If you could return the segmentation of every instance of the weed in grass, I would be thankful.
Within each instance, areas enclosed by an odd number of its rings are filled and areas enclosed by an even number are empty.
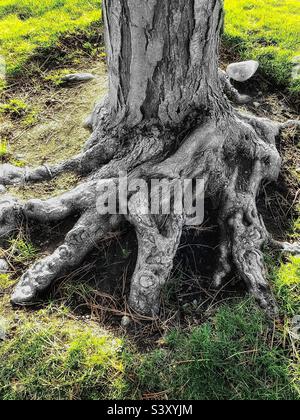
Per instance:
[[[54,70],[49,72],[46,76],[44,80],[47,82],[51,82],[52,85],[56,87],[59,87],[65,84],[65,82],[63,78],[68,74],[74,73],[73,72],[73,70],[67,69],[61,69],[57,70]]]
[[[0,158],[2,158],[2,159],[7,157],[9,153],[8,150],[8,145],[7,140],[3,139],[5,140],[1,140],[0,145]]]
[[[284,257],[279,260],[279,264],[274,264],[274,257],[266,254],[266,260],[271,282],[272,282],[277,299],[280,305],[280,309],[283,316],[290,319],[295,316],[300,315],[300,256],[291,256],[288,258]],[[291,236],[292,241],[299,241],[300,235],[300,218],[298,218],[294,221]]]
[[[17,167],[21,167],[21,168],[26,166],[26,162],[22,161],[18,159],[11,158],[10,161],[11,164]]]
[[[2,292],[12,287],[15,283],[15,281],[11,279],[11,278],[9,274],[0,274],[0,292]]]
[[[37,109],[30,109],[26,114],[22,120],[21,124],[26,128],[34,126],[37,123],[38,119],[38,114],[39,114]]]
[[[28,110],[28,106],[25,102],[20,99],[11,99],[6,103],[4,103],[0,104],[0,114],[8,115],[9,116],[13,119],[18,119],[23,118],[26,114]]]
[[[290,257],[288,262],[282,262],[279,269],[273,269],[273,275],[272,275],[275,286],[276,293],[280,302],[280,307],[282,311],[286,316],[291,317],[296,315],[300,315],[300,256],[293,256],[295,257]]]
[[[12,255],[14,262],[19,263],[26,264],[32,262],[36,257],[38,252],[34,245],[23,239],[20,238],[16,239],[12,239],[10,242],[10,248],[8,252]]]
[[[11,99],[6,103],[0,104],[0,114],[8,116],[13,120],[20,120],[21,124],[25,127],[29,127],[34,125],[37,121],[38,115],[38,111],[34,108],[25,103],[23,100],[17,98]]]

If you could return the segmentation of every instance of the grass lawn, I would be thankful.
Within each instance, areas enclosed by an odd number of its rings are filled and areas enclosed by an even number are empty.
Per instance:
[[[229,301],[217,306],[213,296],[214,310],[202,313],[197,320],[194,312],[186,314],[182,307],[179,318],[185,318],[184,324],[160,322],[159,336],[145,338],[152,344],[140,346],[129,332],[119,327],[110,328],[108,323],[101,323],[93,311],[93,291],[85,282],[64,281],[59,299],[49,297],[39,310],[12,310],[9,297],[17,278],[39,255],[39,251],[25,234],[10,243],[10,249],[0,252],[11,263],[12,271],[11,275],[0,275],[0,400],[83,399],[137,399],[144,398],[240,400],[245,399],[300,400],[300,367],[299,340],[293,333],[293,320],[300,315],[300,257],[267,256],[269,276],[281,310],[281,321],[270,322],[251,300],[235,296]],[[56,162],[67,152],[72,154],[79,150],[87,132],[78,128],[99,94],[105,95],[106,83],[103,66],[95,64],[98,48],[88,40],[100,31],[100,0],[0,0],[0,53],[6,57],[8,73],[12,80],[29,74],[31,59],[37,53],[47,62],[49,51],[64,49],[64,58],[54,70],[44,69],[42,76],[27,83],[26,88],[6,94],[5,103],[0,104],[0,156],[15,164],[42,164],[52,159]],[[299,28],[300,2],[296,0],[226,0],[227,19],[225,41],[236,49],[243,58],[259,58],[266,74],[272,75],[277,82],[299,93],[300,84],[290,79],[291,63],[294,56],[299,55]],[[96,81],[69,91],[60,85],[60,72],[68,71],[70,67],[94,71],[99,75]],[[78,52],[63,43],[70,34],[74,39],[83,35],[85,50],[93,55],[95,68],[84,68]],[[51,196],[78,180],[60,180],[33,188],[39,198],[46,192]],[[295,191],[300,188],[299,172],[285,164],[285,172],[290,169]],[[300,221],[296,220],[289,234],[296,240],[300,237]],[[297,144],[289,150],[291,155],[297,155]],[[155,327],[148,324],[142,327],[149,332]],[[23,194],[32,196],[32,188]],[[84,306],[84,316],[77,308]],[[83,304],[92,300],[91,308]],[[20,194],[17,188],[12,190],[13,194]]]
[[[264,72],[281,86],[288,87],[294,93],[300,93],[300,76],[292,80],[291,76],[294,58],[300,55],[300,4],[298,0],[225,0],[226,13],[225,40],[230,46],[234,46],[236,51],[245,59],[253,58],[260,61]],[[58,44],[64,34],[74,34],[79,30],[84,34],[89,35],[91,24],[99,21],[101,17],[100,5],[102,0],[46,0],[42,2],[35,0],[0,0],[0,54],[6,58],[8,75],[18,75],[32,55],[44,49]]]
[[[0,54],[5,57],[7,65],[7,71],[8,75],[16,75],[20,73],[27,62],[37,52],[55,45],[59,45],[60,38],[67,33],[75,34],[79,31],[83,34],[89,34],[91,25],[101,19],[101,0],[0,0]]]
[[[296,0],[225,0],[226,13],[225,39],[228,44],[236,47],[236,51],[245,59],[257,59],[260,63],[266,75],[270,77],[282,86],[288,86],[292,92],[300,93],[300,70],[297,78],[291,79],[293,61],[297,58],[298,65],[300,65],[300,2]]]

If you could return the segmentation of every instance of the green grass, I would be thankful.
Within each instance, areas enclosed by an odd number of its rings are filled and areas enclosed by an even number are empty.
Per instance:
[[[32,126],[37,122],[38,116],[38,111],[36,108],[32,107],[27,104],[22,100],[18,99],[11,99],[4,103],[0,103],[0,116],[3,115],[12,119],[13,120],[19,120],[24,127],[28,127]]]
[[[24,239],[20,238],[16,239],[14,239],[10,241],[10,247],[9,252],[15,264],[16,263],[28,263],[28,264],[34,260],[37,256],[38,252],[34,245]]]
[[[227,43],[236,47],[236,51],[245,59],[258,59],[265,74],[280,85],[289,88],[291,92],[300,93],[300,74],[295,79],[291,79],[293,60],[300,55],[300,42],[299,38],[300,26],[300,4],[298,0],[225,0],[226,14],[225,36],[224,38]],[[1,0],[0,9],[0,55],[5,56],[8,76],[19,75],[29,59],[37,53],[54,46],[59,46],[63,36],[80,31],[89,37],[91,25],[100,20],[101,14],[101,0],[46,0],[42,2],[38,0]],[[85,46],[89,49],[93,49],[93,45],[89,45],[88,39]]]
[[[281,309],[286,316],[292,317],[300,314],[300,256],[294,256],[290,257],[287,263],[282,263],[279,269],[275,271],[275,279],[274,277],[278,297],[281,302]]]
[[[3,158],[7,156],[8,154],[8,148],[7,141],[5,140],[1,140],[0,145],[0,158]]]
[[[9,338],[0,347],[0,359],[6,362],[0,364],[0,400],[30,400],[123,399],[139,399],[155,394],[163,398],[182,400],[300,400],[299,386],[300,382],[298,360],[281,332],[268,323],[261,312],[253,302],[245,299],[235,304],[223,305],[212,319],[201,326],[186,331],[174,330],[159,342],[161,347],[146,353],[141,353],[125,339],[116,337],[91,322],[73,321],[67,308],[48,305],[48,310],[36,311],[31,316],[20,313],[2,321],[7,325],[6,332]]]
[[[122,358],[122,340],[114,337],[93,324],[88,325],[70,320],[67,316],[67,311],[63,311],[50,320],[50,313],[42,312],[29,319],[22,316],[13,338],[0,346],[0,375],[0,400],[61,400],[96,399],[100,396],[107,398],[119,398],[126,385],[124,381],[124,368]],[[10,334],[10,328],[12,324],[8,323],[7,334]]]
[[[15,281],[11,279],[10,275],[6,274],[0,274],[0,292],[2,292],[8,289],[15,284]]]
[[[298,56],[298,64],[300,64],[300,39],[299,35],[300,31],[300,2],[296,0],[225,0],[226,15],[225,36],[225,41],[231,45],[234,45],[243,59],[258,59],[265,74],[282,86],[289,87],[292,92],[296,93],[300,93],[300,73],[296,79],[291,79],[293,64],[293,60]]]
[[[300,399],[296,386],[297,378],[288,352],[283,349],[280,335],[274,335],[272,345],[267,334],[273,335],[272,329],[268,330],[266,322],[262,314],[252,302],[246,300],[239,304],[223,306],[212,321],[192,330],[189,334],[176,330],[168,335],[165,341],[165,348],[156,350],[136,362],[136,381],[145,394],[165,393],[169,398],[195,400],[275,400],[280,399],[285,400]]]
[[[7,72],[9,76],[19,74],[29,59],[39,51],[57,45],[63,35],[80,31],[88,33],[91,24],[100,20],[101,14],[101,0],[46,0],[42,1],[36,0],[1,0],[0,9],[0,54],[4,56],[6,60]]]

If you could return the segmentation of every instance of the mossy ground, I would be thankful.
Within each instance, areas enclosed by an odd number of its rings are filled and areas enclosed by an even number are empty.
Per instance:
[[[82,267],[57,284],[41,306],[22,310],[14,310],[9,303],[9,295],[20,274],[39,256],[51,251],[60,237],[50,244],[47,237],[63,230],[63,226],[52,226],[39,233],[41,240],[30,237],[25,224],[18,235],[0,254],[10,263],[10,274],[0,276],[0,337],[6,336],[0,344],[0,400],[32,399],[149,399],[258,399],[279,400],[300,399],[299,343],[293,322],[300,313],[300,257],[289,258],[267,255],[269,275],[281,307],[281,319],[274,324],[269,322],[252,301],[231,291],[223,295],[207,289],[196,275],[183,280],[180,266],[171,285],[165,295],[161,322],[152,323],[137,319],[126,332],[120,325],[120,320],[127,308],[124,304],[125,279],[130,276],[129,260],[135,258],[127,250],[127,234],[120,233],[101,245]],[[5,25],[6,32],[0,32],[0,41],[10,53],[9,73],[16,75],[21,67],[24,73],[10,80],[10,87],[2,94],[0,110],[1,160],[21,165],[33,165],[57,162],[79,151],[87,138],[87,132],[81,128],[82,121],[91,110],[95,101],[106,92],[105,65],[98,60],[102,53],[94,44],[95,32],[89,25],[99,19],[98,1],[51,0],[44,2],[4,0],[0,7],[0,19],[18,23],[15,34],[8,36],[13,26]],[[297,170],[299,151],[297,133],[289,131],[283,141],[284,172],[279,186],[274,185],[261,199],[271,215],[268,224],[278,237],[299,239],[300,228],[296,207],[300,181]],[[262,7],[274,7],[274,19],[280,7],[288,13],[295,11],[298,4],[288,11],[282,2],[250,2],[245,10],[245,2],[227,0],[227,9],[230,2],[234,25],[226,29],[233,42],[247,33],[247,49],[265,31],[264,37],[270,37],[270,13],[262,15]],[[59,193],[76,184],[78,178],[67,175],[55,181],[27,188],[25,192],[15,188],[9,191],[22,197],[48,197]],[[250,110],[261,116],[269,116],[280,119],[294,115],[282,98],[271,94],[261,99],[261,107]],[[72,70],[92,71],[98,78],[88,84],[69,87],[60,84],[61,75]],[[278,43],[293,52],[295,40],[284,27],[278,35]],[[248,19],[256,13],[257,35],[246,32]],[[41,65],[42,52],[44,47],[51,58],[49,66]],[[59,31],[50,23],[58,14],[64,22]],[[74,48],[69,46],[77,29],[85,42],[78,40]],[[105,291],[104,276],[118,285]],[[21,39],[20,48],[25,48],[18,61],[16,46]],[[206,306],[198,297],[203,295],[210,301]],[[283,21],[276,19],[271,24],[283,26]],[[33,26],[28,37],[28,19]],[[240,10],[246,11],[245,17],[236,14]],[[101,267],[95,270],[96,259]],[[122,303],[119,307],[118,295]]]

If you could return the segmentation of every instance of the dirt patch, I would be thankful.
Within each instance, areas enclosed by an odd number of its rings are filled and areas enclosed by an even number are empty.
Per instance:
[[[56,88],[45,82],[38,80],[29,89],[20,87],[17,97],[29,106],[27,108],[36,110],[38,120],[30,127],[24,127],[22,122],[3,115],[0,122],[0,134],[1,140],[7,143],[9,155],[23,165],[34,166],[44,164],[57,163],[71,157],[80,152],[89,135],[83,127],[83,122],[92,110],[96,101],[106,94],[107,88],[107,81],[106,68],[104,62],[99,62],[81,70],[93,73],[97,78],[87,83],[64,87]],[[12,189],[26,198],[33,195],[42,198],[64,191],[77,182],[77,178],[73,176],[63,176],[57,180],[37,186],[24,188],[26,190]]]

